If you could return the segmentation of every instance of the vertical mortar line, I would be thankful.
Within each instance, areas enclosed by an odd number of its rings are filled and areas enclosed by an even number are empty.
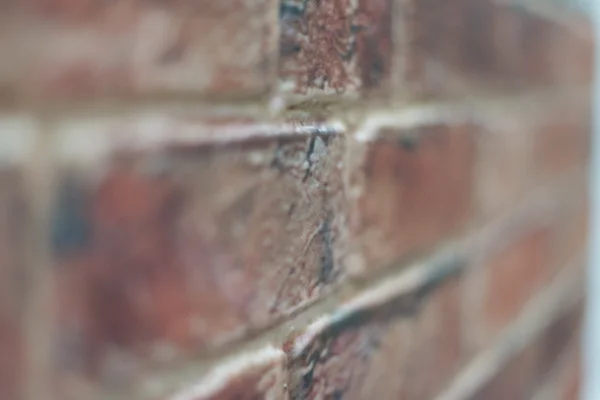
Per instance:
[[[52,366],[51,366],[54,306],[53,295],[54,289],[51,265],[52,261],[48,239],[51,203],[54,186],[53,138],[52,119],[45,115],[35,115],[36,133],[33,148],[25,162],[24,174],[26,195],[30,205],[30,213],[27,229],[27,237],[30,242],[27,247],[29,251],[25,258],[29,270],[27,276],[29,288],[27,302],[24,308],[24,327],[25,359],[24,399],[29,400],[47,399],[52,390],[51,381]]]

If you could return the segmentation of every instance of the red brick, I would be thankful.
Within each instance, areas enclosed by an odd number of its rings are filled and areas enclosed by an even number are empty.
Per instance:
[[[276,77],[277,2],[268,0],[235,0],[203,2],[201,6],[192,1],[160,4],[148,1],[107,3],[97,0],[75,1],[51,0],[29,0],[5,16],[3,39],[0,43],[3,55],[0,68],[7,75],[0,77],[0,82],[21,94],[26,93],[34,100],[65,98],[85,99],[112,96],[158,95],[180,93],[213,95],[244,95],[266,92]]]
[[[177,148],[135,153],[111,159],[103,177],[77,176],[77,170],[66,171],[57,200],[53,245],[58,266],[57,275],[61,300],[59,340],[64,340],[60,351],[70,353],[77,360],[61,369],[80,368],[89,375],[111,380],[116,378],[110,366],[113,358],[136,370],[140,364],[153,364],[193,356],[206,347],[218,346],[245,334],[254,332],[318,298],[321,293],[343,276],[337,244],[340,240],[343,194],[339,164],[344,146],[343,136],[314,136],[250,141],[238,144]],[[118,379],[128,378],[126,373],[119,373]]]
[[[284,399],[287,385],[285,371],[285,354],[280,350],[272,348],[265,348],[253,353],[243,354],[221,365],[217,365],[210,371],[196,384],[184,389],[168,398],[168,400],[225,400]]]
[[[382,126],[377,129],[375,138],[356,143],[356,153],[350,161],[354,163],[352,167],[351,186],[352,202],[349,221],[351,234],[357,243],[353,250],[362,252],[352,268],[361,271],[378,267],[414,252],[421,251],[462,228],[467,220],[471,209],[472,178],[475,159],[473,127],[466,125],[431,124],[409,129]]]
[[[386,313],[377,307],[364,310],[345,310],[330,317],[322,318],[297,337],[290,347],[290,393],[292,398],[302,399],[335,398],[362,399],[367,398],[421,400],[432,398],[457,370],[461,359],[460,337],[461,321],[458,310],[458,291],[461,286],[454,281],[434,291],[417,314],[394,316],[392,309],[397,313],[401,305],[389,306]]]
[[[428,93],[443,93],[457,89],[470,89],[464,83],[483,83],[502,86],[542,85],[556,83],[585,83],[590,81],[592,68],[592,37],[588,22],[584,20],[572,20],[565,16],[568,23],[575,26],[588,26],[580,33],[561,24],[530,12],[518,5],[492,0],[463,0],[439,3],[434,0],[414,1],[414,11],[404,18],[414,18],[415,22],[407,24],[405,35],[411,37],[415,49],[408,52],[414,57],[413,64],[417,64],[417,78]]]
[[[483,319],[488,338],[492,337],[500,330],[504,328],[514,320],[523,308],[529,299],[533,297],[549,278],[549,271],[552,260],[551,252],[552,248],[552,231],[547,228],[540,228],[513,239],[507,247],[501,250],[484,265],[485,277],[485,291],[481,318]]]
[[[354,3],[347,0],[311,0],[305,1],[283,0],[280,15],[280,79],[284,91],[299,94],[338,94],[385,88],[389,80],[391,59],[392,0],[360,1]]]
[[[22,317],[26,308],[27,292],[28,287],[26,279],[28,275],[26,270],[27,264],[25,256],[29,244],[26,236],[28,219],[28,208],[23,185],[23,178],[18,167],[3,165],[0,169],[0,398],[8,400],[16,400],[22,397],[23,372],[25,367],[24,360],[24,341],[25,333],[23,329]]]

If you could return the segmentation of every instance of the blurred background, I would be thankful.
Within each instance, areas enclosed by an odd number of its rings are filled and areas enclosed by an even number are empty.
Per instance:
[[[590,0],[121,0],[0,0],[0,400],[375,400],[600,400],[600,101],[599,58],[600,3]]]

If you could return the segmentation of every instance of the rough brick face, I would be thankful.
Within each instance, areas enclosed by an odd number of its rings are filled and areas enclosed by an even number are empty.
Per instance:
[[[394,348],[393,344],[397,338],[409,338],[410,327],[401,323],[390,326],[376,324],[362,328],[355,328],[336,335],[331,338],[326,337],[310,344],[293,366],[291,372],[291,397],[298,399],[331,398],[342,397],[360,399],[369,393],[380,393],[387,397],[393,396],[399,392],[400,382],[389,379],[389,374],[393,371],[398,372],[404,369],[404,361],[409,355],[401,348]],[[329,335],[324,331],[323,336]],[[384,386],[380,382],[387,382]]]
[[[388,399],[428,399],[450,378],[459,365],[461,355],[460,340],[461,319],[459,313],[459,282],[452,282],[447,286],[442,288],[430,298],[423,299],[423,308],[411,319],[394,319],[392,310],[392,322],[388,321],[390,309],[385,303],[370,309],[350,309],[317,322],[290,343],[291,374],[290,378],[291,398],[298,399],[337,398],[363,399],[372,396]],[[411,307],[409,302],[403,305]]]
[[[156,362],[208,346],[215,346],[270,323],[317,298],[320,293],[343,276],[336,245],[340,237],[340,214],[337,209],[344,203],[337,161],[345,143],[341,137],[311,137],[298,139],[269,140],[250,144],[166,151],[162,154],[142,154],[114,160],[98,184],[65,181],[58,194],[56,212],[66,209],[67,213],[58,219],[54,246],[58,264],[59,294],[62,299],[60,338],[72,337],[86,348],[80,355],[89,373],[100,374],[110,349],[126,357],[141,355]]]
[[[392,0],[383,0],[354,2],[346,0],[302,1],[282,0],[280,15],[280,76],[283,90],[298,94],[341,94],[381,88],[387,83],[391,66],[391,22]]]
[[[359,268],[372,268],[398,259],[412,252],[422,250],[463,227],[470,211],[470,197],[474,159],[474,129],[467,125],[440,125],[422,126],[412,130],[382,126],[377,132],[376,138],[356,145],[361,155],[356,157],[352,194],[355,196],[350,216],[351,231],[361,246],[363,263]]]

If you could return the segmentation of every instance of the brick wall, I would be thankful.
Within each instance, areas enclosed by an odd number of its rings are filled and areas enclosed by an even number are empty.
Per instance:
[[[154,399],[158,400],[257,399],[400,399],[405,400],[576,399],[579,378],[580,328],[585,305],[583,286],[587,214],[587,181],[592,43],[589,23],[576,14],[536,3],[526,7],[503,0],[210,0],[200,1],[1,0],[0,11],[0,400]]]

